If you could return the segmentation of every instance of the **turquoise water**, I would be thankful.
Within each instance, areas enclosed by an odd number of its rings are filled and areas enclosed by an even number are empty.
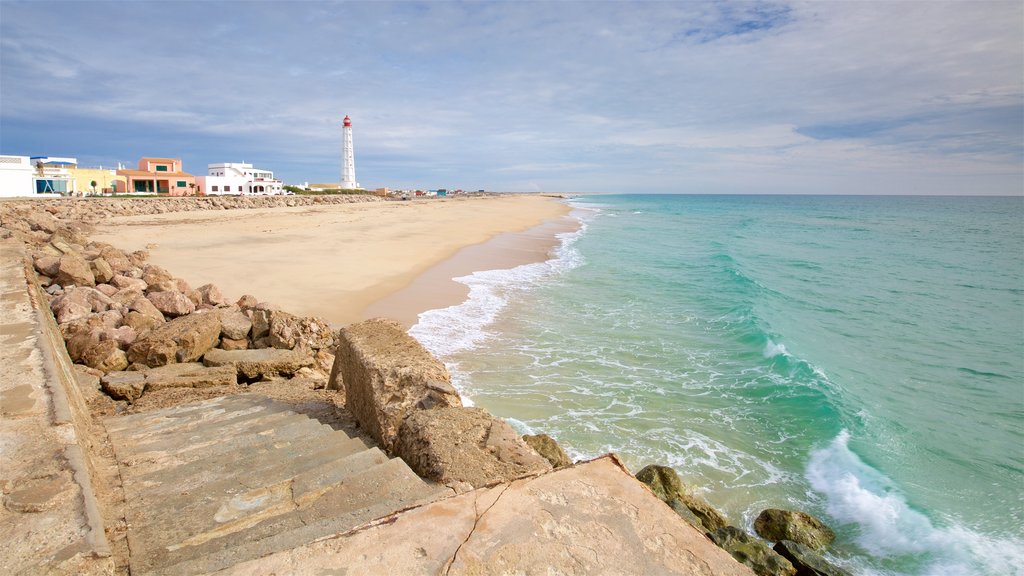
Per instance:
[[[411,332],[448,363],[457,386],[472,402],[512,421],[520,430],[551,433],[578,459],[617,451],[634,471],[649,463],[667,463],[737,524],[750,529],[754,517],[765,507],[800,508],[819,516],[838,531],[830,559],[858,574],[1024,574],[1024,198],[696,196],[632,196],[584,197],[573,201],[584,228],[567,236],[550,261],[507,270],[480,272],[459,280],[470,286],[470,299],[460,306],[425,313]]]

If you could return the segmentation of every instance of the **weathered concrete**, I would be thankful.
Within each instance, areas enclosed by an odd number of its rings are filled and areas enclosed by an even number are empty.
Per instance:
[[[610,456],[537,477],[482,489],[399,513],[335,537],[231,567],[218,574],[249,575],[351,573],[378,575],[391,574],[655,574],[751,576],[752,572],[719,549],[638,483],[614,456]]]
[[[4,505],[0,510],[0,567],[5,574],[113,574],[114,567],[93,489],[88,430],[75,416],[87,413],[60,335],[36,284],[29,284],[25,275],[35,276],[26,266],[21,244],[0,240],[0,406],[3,412],[0,422],[0,478]]]
[[[207,366],[233,366],[241,380],[250,381],[279,376],[292,376],[301,369],[312,364],[313,360],[308,352],[300,350],[271,349],[239,350],[231,350],[213,349],[208,351],[203,358],[203,363]]]
[[[343,385],[346,395],[346,406],[360,424],[388,451],[394,450],[400,425],[413,411],[424,408],[462,406],[461,399],[450,383],[450,376],[444,365],[413,338],[395,321],[378,318],[351,325],[340,331],[335,359],[327,389],[340,389]]]

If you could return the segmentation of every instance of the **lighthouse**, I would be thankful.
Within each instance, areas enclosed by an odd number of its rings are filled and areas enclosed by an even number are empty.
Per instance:
[[[353,147],[352,126],[350,117],[346,115],[343,122],[342,145],[342,167],[340,189],[361,189],[360,185],[356,180],[355,174],[354,153]]]

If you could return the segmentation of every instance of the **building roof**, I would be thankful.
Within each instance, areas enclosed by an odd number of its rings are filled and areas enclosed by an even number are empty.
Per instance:
[[[140,159],[143,161],[158,162],[172,163],[177,162],[181,162],[181,158],[173,158],[151,157],[144,157]]]

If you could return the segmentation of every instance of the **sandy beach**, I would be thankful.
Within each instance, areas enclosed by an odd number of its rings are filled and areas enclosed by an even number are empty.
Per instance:
[[[477,270],[507,268],[545,259],[557,242],[555,234],[575,228],[567,205],[556,198],[522,195],[496,197],[423,200],[327,206],[176,213],[113,217],[98,225],[93,238],[127,250],[148,249],[151,261],[196,286],[214,283],[232,300],[248,293],[298,315],[321,316],[337,327],[371,317],[387,315],[411,327],[420,312],[461,302],[467,294],[466,287],[450,279]]]

